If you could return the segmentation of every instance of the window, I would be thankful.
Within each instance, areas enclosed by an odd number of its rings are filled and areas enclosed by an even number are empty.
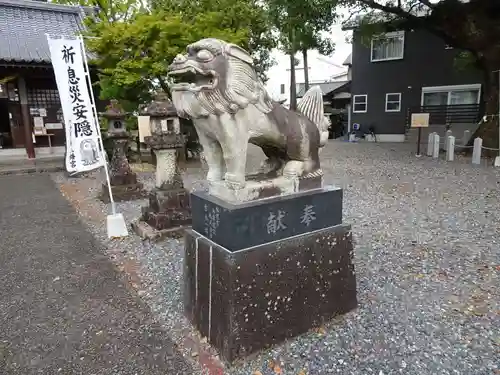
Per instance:
[[[281,84],[280,87],[280,94],[285,94],[285,84]]]
[[[0,83],[0,98],[8,98],[8,94],[7,89],[5,84]]]
[[[384,34],[380,36],[373,38],[371,42],[371,60],[372,62],[402,59],[404,54],[404,31],[399,32],[395,32]]]
[[[401,93],[387,93],[386,96],[385,111],[388,112],[400,112],[401,110]]]
[[[57,89],[44,89],[32,88],[28,90],[27,94],[28,98],[28,105],[38,108],[43,108],[60,107],[61,105],[59,94]]]
[[[422,93],[421,104],[424,106],[435,106],[442,105],[440,106],[453,105],[463,105],[480,104],[480,98],[481,84],[473,84],[471,85],[444,86],[438,87],[422,87]]]
[[[367,95],[354,95],[353,98],[353,113],[366,113],[367,111]]]

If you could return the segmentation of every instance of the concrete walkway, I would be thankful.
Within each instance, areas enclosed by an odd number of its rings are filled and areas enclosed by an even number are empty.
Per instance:
[[[5,156],[0,154],[0,175],[31,173],[44,172],[53,172],[64,171],[64,156],[48,156],[38,157],[35,159],[28,159],[24,157],[20,158],[20,157]]]
[[[126,285],[107,257],[101,253],[99,245],[79,221],[75,212],[61,195],[47,174],[0,176],[0,375],[48,374],[122,375],[192,374],[193,370],[176,350],[168,335],[152,322],[150,311]]]

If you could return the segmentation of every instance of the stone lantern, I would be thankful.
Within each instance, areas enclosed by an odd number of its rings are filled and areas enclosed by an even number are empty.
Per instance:
[[[151,135],[145,137],[144,141],[154,152],[156,156],[156,180],[155,189],[149,193],[149,206],[143,207],[141,219],[132,225],[135,230],[142,238],[158,239],[166,236],[175,236],[182,235],[183,230],[186,226],[191,224],[191,212],[189,200],[189,194],[184,187],[179,166],[178,151],[184,148],[185,141],[180,128],[180,122],[175,108],[164,94],[160,94],[144,110],[141,114],[150,118],[150,127]]]
[[[128,147],[129,135],[126,129],[125,120],[128,114],[121,108],[116,100],[111,100],[110,104],[107,108],[106,112],[100,114],[107,122],[108,126],[108,130],[106,134],[106,139],[111,143],[112,149],[112,155],[109,169],[111,186],[113,195],[115,201],[125,201],[143,198],[145,194],[143,190],[143,185],[137,181],[137,175],[131,169],[126,155]],[[102,188],[101,199],[106,202],[109,202],[109,197],[107,183],[105,183]]]

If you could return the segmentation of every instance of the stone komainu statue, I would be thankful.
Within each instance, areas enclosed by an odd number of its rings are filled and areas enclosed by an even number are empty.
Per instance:
[[[249,142],[261,147],[267,158],[263,167],[266,172],[276,171],[286,177],[300,177],[313,172],[321,172],[318,152],[328,139],[328,123],[323,111],[322,93],[319,87],[313,87],[307,92],[299,103],[297,112],[292,111],[271,99],[255,71],[252,58],[249,53],[237,46],[217,39],[210,39],[201,40],[188,46],[186,55],[178,55],[169,67],[170,86],[173,103],[180,117],[191,118],[198,134],[209,169],[207,179],[211,181],[219,181],[223,179],[233,187],[244,186],[247,149]]]

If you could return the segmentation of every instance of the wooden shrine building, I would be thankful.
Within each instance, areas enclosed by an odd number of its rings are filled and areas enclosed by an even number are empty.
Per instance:
[[[46,34],[57,35],[77,35],[84,31],[84,18],[94,11],[90,8],[52,4],[44,1],[24,0],[0,0],[0,152],[0,161],[6,149],[26,150],[26,155],[33,159],[38,151],[42,152],[49,145],[63,149],[65,142],[65,136],[61,105],[51,63],[49,49]],[[38,129],[43,125],[45,134],[34,135],[34,125]]]

